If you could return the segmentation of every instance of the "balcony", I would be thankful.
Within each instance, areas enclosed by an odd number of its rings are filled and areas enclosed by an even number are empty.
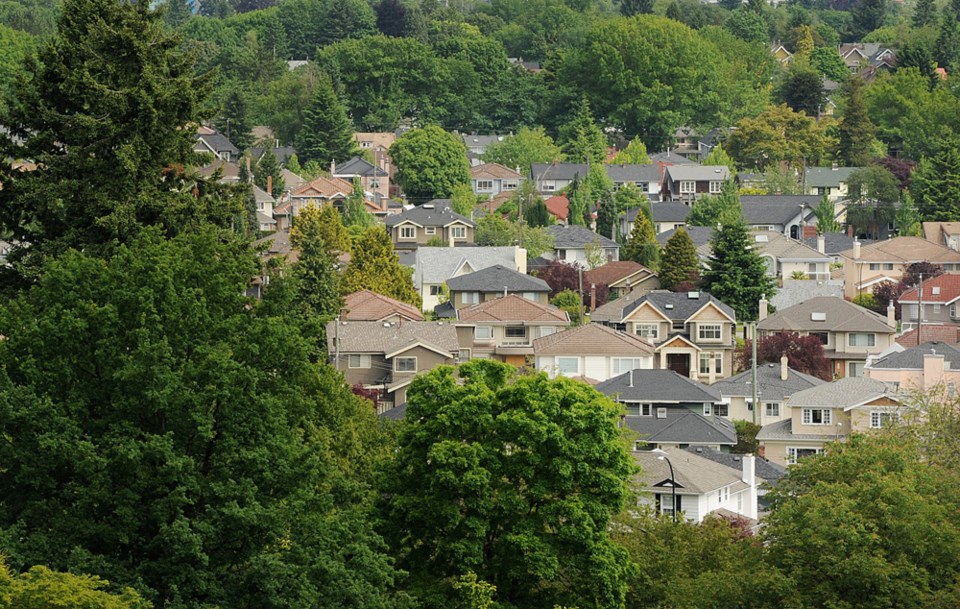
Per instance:
[[[533,351],[532,342],[528,339],[504,339],[495,349],[495,353],[499,355],[533,355]]]

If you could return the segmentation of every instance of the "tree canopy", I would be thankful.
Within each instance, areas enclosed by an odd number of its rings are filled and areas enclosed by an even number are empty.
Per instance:
[[[746,225],[741,221],[724,223],[715,233],[711,241],[712,251],[702,278],[703,289],[735,310],[738,321],[756,320],[758,303],[764,293],[769,299],[774,294],[775,288],[773,280],[767,273],[767,264],[750,246],[751,241]]]
[[[469,183],[469,164],[463,142],[456,136],[437,126],[433,125],[410,131],[401,136],[390,148],[390,153],[396,167],[396,178],[410,201],[420,205],[434,198],[448,198],[457,185]]]

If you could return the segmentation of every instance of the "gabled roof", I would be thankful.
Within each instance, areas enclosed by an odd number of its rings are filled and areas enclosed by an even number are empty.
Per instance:
[[[219,169],[221,173],[220,182],[235,182],[239,181],[240,168],[236,163],[228,162],[216,158],[214,161],[198,169],[198,175],[209,178]]]
[[[923,344],[900,352],[892,353],[868,364],[868,368],[874,369],[911,370],[923,370],[924,355],[943,355],[946,362],[955,370],[960,370],[960,349],[954,345],[941,342],[930,341]]]
[[[639,435],[639,440],[653,444],[659,443],[676,444],[710,444],[732,446],[736,444],[737,438],[734,426],[731,422],[721,418],[708,419],[684,406],[665,406],[666,416],[660,419],[655,412],[653,416],[626,415],[625,420],[627,427]]]
[[[603,326],[591,323],[573,328],[534,340],[533,347],[536,355],[601,355],[631,357],[653,357],[653,347],[641,338]]]
[[[653,182],[658,183],[660,179],[660,174],[659,167],[655,164],[607,164],[605,168],[607,176],[615,183]]]
[[[456,328],[451,324],[443,322],[410,321],[387,323],[376,321],[337,322],[332,321],[327,324],[327,340],[329,353],[335,353],[335,341],[339,340],[340,353],[386,354],[412,347],[418,344],[451,356],[459,350]]]
[[[531,166],[531,175],[533,180],[537,182],[545,180],[572,180],[579,175],[581,179],[586,177],[589,172],[589,166],[586,164],[562,163],[533,163]]]
[[[840,187],[841,183],[846,183],[849,179],[850,174],[854,171],[861,168],[855,167],[807,167],[805,174],[805,183],[807,188],[829,187],[836,188]]]
[[[419,309],[409,304],[388,297],[369,290],[363,290],[347,295],[344,299],[345,311],[341,316],[341,320],[350,321],[379,321],[397,315],[412,321],[423,321],[424,317]]]
[[[711,241],[716,230],[712,227],[689,226],[689,225],[682,228],[688,235],[693,243],[699,257],[704,260],[708,258],[712,251],[712,246]],[[661,247],[665,247],[670,238],[674,236],[678,229],[671,229],[671,230],[656,234],[656,238]]]
[[[355,132],[353,135],[354,140],[360,144],[367,142],[371,144],[368,148],[373,149],[379,147],[388,150],[395,141],[397,136],[394,132]]]
[[[824,253],[829,256],[837,255],[843,251],[852,249],[853,243],[857,239],[842,233],[824,233]],[[816,250],[818,245],[818,237],[815,236],[805,239],[804,243],[808,246]],[[861,246],[866,246],[875,242],[871,240],[861,239]]]
[[[735,319],[735,313],[732,308],[704,291],[675,293],[665,290],[654,290],[646,294],[632,297],[630,293],[598,308],[591,314],[591,320],[598,321],[620,323],[631,313],[644,303],[648,302],[669,319],[677,321],[685,321],[710,302],[732,319]]]
[[[502,142],[509,135],[502,135],[494,134],[490,135],[470,134],[462,134],[462,139],[467,148],[474,146],[481,146],[485,147],[497,143]]]
[[[673,181],[723,181],[730,178],[730,169],[726,166],[678,165],[674,165],[665,167],[665,176]]]
[[[824,433],[816,434],[796,434],[792,432],[792,419],[788,418],[780,421],[764,425],[758,433],[756,439],[760,441],[778,441],[782,440],[823,442],[828,441],[838,441],[844,439],[846,435],[837,433],[837,428],[825,427]]]
[[[595,388],[600,392],[621,402],[665,404],[666,403],[716,403],[722,400],[721,394],[711,386],[705,385],[667,369],[645,370],[637,369],[609,379],[598,384]]]
[[[960,274],[944,274],[931,279],[925,279],[922,284],[923,292],[923,303],[930,303],[949,304],[960,298]],[[897,300],[901,303],[908,303],[913,304],[918,303],[920,286],[916,286],[903,293]]]
[[[499,264],[478,271],[449,279],[447,285],[451,292],[471,291],[484,292],[506,292],[510,293],[531,292],[538,292],[547,293],[551,291],[550,287],[544,280],[524,274]]]
[[[238,157],[240,153],[239,149],[229,141],[227,137],[222,134],[217,132],[209,133],[205,131],[197,134],[197,140],[202,142],[206,146],[214,152],[218,154],[222,152],[229,152],[232,158]]]
[[[659,165],[662,164],[665,166],[692,165],[698,165],[698,163],[683,156],[669,151],[664,152],[649,153],[648,156],[652,163]]]
[[[949,236],[956,236],[960,235],[960,222],[940,222],[930,221],[922,223],[924,238],[940,245],[945,245],[943,238],[944,235]]]
[[[351,182],[338,178],[332,178],[320,177],[300,186],[291,193],[291,197],[298,198],[336,198],[340,197],[345,198],[349,196],[353,191],[353,186]]]
[[[267,203],[271,204],[275,203],[274,197],[259,187],[253,184],[253,190],[254,198],[256,203]]]
[[[608,238],[598,234],[583,226],[575,225],[552,225],[547,228],[554,238],[554,249],[582,249],[595,241],[599,241],[601,248],[614,248],[619,249],[619,244]]]
[[[366,177],[382,177],[387,176],[387,172],[377,167],[361,157],[357,156],[335,166],[334,177],[351,177],[355,176]]]
[[[825,254],[821,254],[815,249],[809,247],[803,243],[785,236],[781,233],[773,231],[753,231],[751,237],[753,241],[752,245],[756,251],[762,255],[772,256],[782,261],[789,262],[817,262],[830,263],[832,259]]]
[[[692,446],[683,449],[697,456],[731,468],[742,473],[742,465],[743,455],[732,453],[726,453],[710,448]],[[756,477],[767,482],[775,482],[786,476],[786,468],[761,457],[755,457],[755,471]]]
[[[801,211],[802,205],[804,218],[810,215],[812,209],[820,203],[821,197],[814,195],[744,195],[740,197],[745,222],[750,226],[784,225],[794,219]]]
[[[486,163],[479,165],[470,168],[470,177],[473,179],[494,179],[521,180],[524,176],[516,171],[498,163]]]
[[[559,325],[567,325],[571,322],[567,313],[551,305],[545,305],[531,301],[515,294],[511,294],[505,297],[498,298],[479,304],[457,310],[456,315],[460,322],[480,323],[487,322],[510,322],[541,323]]]
[[[865,377],[846,377],[838,380],[813,387],[794,393],[789,400],[789,406],[793,408],[810,406],[817,407],[843,408],[847,410],[882,397],[888,398],[898,402],[901,398],[891,386],[881,381]]]
[[[419,247],[412,256],[400,259],[403,264],[409,263],[414,269],[413,281],[416,286],[423,284],[442,284],[463,271],[472,272],[499,264],[511,268],[516,268],[517,247],[509,246],[504,247]]]
[[[568,220],[569,214],[569,201],[565,195],[555,195],[545,200],[545,204],[549,213],[558,219],[564,221]]]
[[[822,384],[824,380],[788,368],[787,380],[781,380],[780,363],[762,363],[757,365],[757,384],[761,402],[781,402],[791,395],[799,391]],[[752,400],[752,370],[748,370],[732,377],[714,383],[711,388],[719,392],[724,398],[731,397],[744,397]]]
[[[296,154],[295,148],[291,146],[284,146],[282,147],[275,147],[270,149],[276,157],[279,163],[284,164],[288,163],[291,157]],[[250,147],[250,153],[251,157],[258,160],[261,158],[267,149],[262,147]]]
[[[451,224],[458,223],[474,228],[475,223],[468,218],[454,212],[447,206],[439,206],[429,203],[409,209],[400,214],[388,216],[384,222],[389,229],[403,223],[410,222],[422,227],[445,227]]]
[[[670,448],[665,450],[670,462],[659,459],[660,454],[649,451],[634,451],[632,455],[643,471],[639,476],[644,482],[647,491],[664,492],[664,487],[659,485],[664,481],[671,480],[671,465],[673,468],[673,478],[676,482],[676,493],[682,495],[687,494],[700,495],[709,494],[726,487],[733,486],[735,492],[749,487],[742,480],[742,469],[737,469],[717,462],[690,451]],[[670,489],[669,482],[665,488]]]
[[[796,331],[868,332],[885,334],[894,333],[896,329],[887,325],[886,317],[837,297],[822,296],[813,298],[789,308],[777,312],[757,324],[759,329],[773,331],[781,330]]]
[[[896,237],[888,240],[878,241],[869,245],[861,245],[861,251],[859,260],[870,262],[880,262],[907,263],[921,261],[928,261],[936,263],[945,262],[960,262],[960,253],[944,246],[918,237]],[[853,248],[840,253],[847,259],[854,260]]]
[[[651,213],[653,222],[685,222],[693,208],[682,203],[664,202],[660,202],[651,204]],[[633,219],[637,215],[633,213]]]
[[[609,286],[635,275],[639,273],[649,275],[654,275],[653,271],[642,265],[636,262],[628,260],[622,261],[614,261],[584,272],[584,281],[585,285],[592,284]]]

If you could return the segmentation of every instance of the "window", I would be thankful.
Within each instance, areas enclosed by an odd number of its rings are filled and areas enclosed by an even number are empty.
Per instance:
[[[435,235],[436,233],[436,227],[425,227],[425,234],[428,235]]]
[[[640,405],[640,410],[639,412],[640,416],[644,416],[649,417],[653,415],[652,408],[652,404],[647,403]]]
[[[642,368],[642,358],[613,358],[612,365],[613,371],[613,375],[618,375],[623,374],[632,370]]]
[[[399,230],[399,239],[416,239],[416,227],[410,226],[401,226]]]
[[[876,429],[885,428],[895,423],[899,420],[899,416],[895,413],[891,412],[875,411],[870,412],[870,427]]]
[[[802,418],[803,424],[814,425],[830,425],[832,422],[832,411],[827,408],[804,408],[802,412]]]
[[[699,360],[699,370],[701,375],[709,375],[710,371],[709,369],[711,358],[713,359],[714,369],[714,374],[722,374],[723,355],[721,351],[716,353],[701,353]]]
[[[509,326],[505,328],[505,336],[508,338],[526,338],[526,328],[523,326]]]
[[[850,333],[848,336],[848,346],[867,347],[871,347],[875,346],[876,338],[875,334],[869,333]]]
[[[869,270],[874,271],[876,271],[880,269],[880,267],[879,263],[870,263],[869,266]]]
[[[810,332],[809,335],[812,336],[817,337],[822,345],[827,345],[829,341],[829,333],[825,332]]]
[[[680,181],[680,188],[679,192],[682,194],[691,194],[695,193],[695,181]]]
[[[712,404],[710,403],[704,403],[703,406],[703,415],[706,416],[711,416],[712,414]]]
[[[634,323],[634,329],[635,335],[642,337],[656,340],[658,337],[658,332],[659,324],[653,323]]]
[[[685,329],[685,321],[683,320],[674,320],[672,324],[672,326],[673,330],[677,330],[682,331]]]
[[[647,182],[637,182],[636,184],[641,191],[645,193],[649,191],[649,183]]]
[[[808,267],[807,274],[809,275],[813,275],[817,274],[817,263],[808,263]]]
[[[442,292],[442,286],[440,285],[430,285],[430,295],[433,296],[439,296]]]
[[[565,260],[566,258],[566,250],[564,249],[557,249],[556,252],[556,257],[561,260]]]
[[[765,416],[770,417],[780,417],[780,403],[773,403],[765,403]]]
[[[886,270],[893,270],[894,266],[892,263],[884,263],[883,267],[885,271]]]
[[[450,231],[451,237],[455,239],[466,239],[466,226],[451,226]]]
[[[951,304],[949,310],[949,314],[951,318],[956,318],[957,316],[957,305],[955,304]]]
[[[700,340],[721,340],[721,324],[711,324],[707,325],[703,324],[698,324],[698,336]]]
[[[471,349],[460,349],[457,354],[457,363],[461,363],[470,361],[471,357]]]
[[[667,409],[663,407],[658,407],[656,410],[656,418],[661,419],[666,419],[667,417]]]
[[[509,181],[502,181],[502,190],[516,190],[518,187],[518,181],[514,180]]]
[[[370,141],[361,141],[360,144],[361,148],[371,148],[372,146],[372,142]]]
[[[461,299],[463,304],[479,304],[479,292],[463,292],[461,295]]]
[[[556,328],[552,326],[541,326],[539,335],[542,337],[548,336],[556,333]]]
[[[820,454],[823,450],[820,448],[787,448],[787,458],[786,460],[788,464],[795,464],[799,459]]]
[[[941,305],[937,303],[933,304],[933,313],[938,315],[941,311]]]
[[[862,377],[864,369],[865,363],[863,362],[848,362],[848,367],[847,376],[852,377]]]
[[[551,182],[547,183],[543,183],[542,186],[542,190],[546,192],[550,192],[555,191],[555,184]]]
[[[265,207],[264,201],[263,203],[262,201],[257,203],[257,207],[258,211],[263,211]]]
[[[477,326],[474,331],[475,339],[492,339],[492,327],[488,326]]]
[[[557,357],[556,360],[558,370],[561,374],[570,375],[575,375],[579,373],[579,357]]]
[[[722,417],[729,417],[729,405],[727,404],[719,403],[714,405],[714,412],[715,416]]]
[[[709,194],[717,194],[721,192],[721,181],[709,181]]]
[[[394,359],[394,371],[399,372],[417,372],[417,357],[398,357]]]
[[[493,190],[493,180],[477,180],[477,191],[488,191]]]
[[[537,299],[536,293],[532,292],[522,292],[522,297],[527,300],[534,301],[538,300]]]
[[[352,369],[367,369],[371,368],[371,355],[353,354],[349,355],[349,361],[348,366]]]

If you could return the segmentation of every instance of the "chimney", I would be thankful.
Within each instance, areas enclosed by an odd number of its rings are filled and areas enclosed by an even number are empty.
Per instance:
[[[455,247],[455,241],[451,230],[449,233],[449,247],[451,247],[451,248]]]
[[[832,164],[832,171],[838,171],[839,167],[839,165],[837,161],[834,161]]]
[[[861,256],[861,244],[858,239],[853,242],[853,257],[855,260],[859,260]]]
[[[788,370],[788,358],[785,354],[780,357],[780,377],[781,381],[787,381],[789,373]]]
[[[922,384],[924,389],[930,389],[943,382],[944,371],[945,367],[945,358],[943,354],[937,354],[935,349],[931,349],[931,353],[923,355],[923,371]]]
[[[632,388],[634,385],[633,381],[634,377],[633,369],[631,368],[629,372],[629,384],[628,386]]]
[[[766,295],[763,293],[759,302],[758,311],[758,321],[762,321],[766,319],[768,315],[768,302],[766,299]]]
[[[335,160],[331,160],[330,165],[330,170],[331,178],[335,173],[336,169],[336,165]]]
[[[847,228],[847,236],[852,237],[854,237],[853,230],[854,232],[854,228],[852,225],[848,225]]]
[[[747,496],[747,501],[742,513],[742,515],[752,519],[757,519],[757,512],[758,498],[757,483],[755,471],[755,456],[751,454],[747,454],[742,456],[742,481],[748,485]]]
[[[271,195],[272,197],[272,191],[273,179],[272,175],[268,176],[267,177],[267,182],[266,187],[267,194]]]
[[[896,329],[895,309],[894,304],[892,298],[888,304],[886,313],[887,315],[887,324],[892,327]]]
[[[591,284],[590,303],[590,312],[592,313],[596,308],[596,284]]]
[[[825,254],[825,236],[821,234],[817,236],[817,251],[821,254]]]

